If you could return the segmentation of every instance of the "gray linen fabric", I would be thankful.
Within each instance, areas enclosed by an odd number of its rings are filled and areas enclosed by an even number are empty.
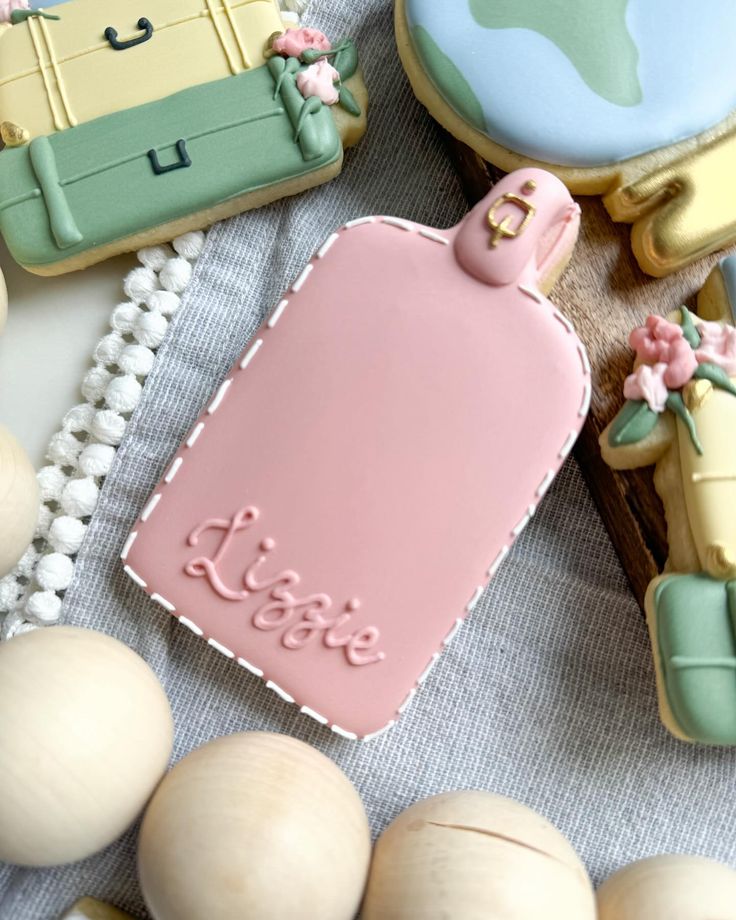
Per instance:
[[[211,649],[149,600],[122,572],[118,557],[129,529],[183,435],[267,311],[327,234],[345,220],[368,213],[393,213],[438,226],[453,224],[466,208],[434,125],[412,96],[394,50],[391,0],[314,0],[308,20],[335,38],[347,33],[357,38],[372,99],[369,135],[348,157],[343,176],[323,188],[215,227],[180,314],[176,317],[103,493],[65,603],[65,621],[109,632],[139,651],[154,668],[170,696],[177,726],[175,759],[218,735],[248,729],[268,729],[305,739],[336,760],[360,790],[376,834],[402,809],[423,796],[455,788],[482,788],[514,797],[543,812],[572,840],[597,882],[629,860],[665,851],[696,852],[736,863],[735,753],[687,746],[671,739],[658,723],[646,629],[575,463],[570,461],[500,572],[400,723],[377,741],[363,745],[338,738],[281,701],[258,680]],[[144,917],[135,877],[135,830],[100,855],[65,870],[33,871],[0,867],[0,919],[19,920],[54,917],[80,895],[92,893]]]

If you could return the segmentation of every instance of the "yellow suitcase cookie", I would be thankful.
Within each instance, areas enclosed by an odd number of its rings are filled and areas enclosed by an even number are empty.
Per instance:
[[[270,35],[284,29],[276,0],[73,0],[50,10],[46,15],[34,15],[0,32],[0,121],[3,125],[3,136],[23,141],[67,129],[96,118],[164,98],[183,89],[235,75],[262,64]]]

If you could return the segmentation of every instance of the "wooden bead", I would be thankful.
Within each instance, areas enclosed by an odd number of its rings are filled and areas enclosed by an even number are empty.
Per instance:
[[[509,799],[477,790],[442,794],[422,801],[404,811],[384,832],[377,842],[361,917],[365,920],[486,920],[493,917],[514,920],[595,920],[594,894],[586,871],[568,841],[538,813]]]
[[[76,902],[62,917],[61,920],[134,920],[131,916],[109,905],[95,899],[89,897],[85,897]]]
[[[145,902],[155,920],[257,920],[354,920],[363,891],[370,858],[370,835],[366,814],[357,792],[335,764],[310,746],[283,735],[251,732],[224,737],[200,747],[178,764],[160,785],[145,814],[139,843],[139,875]]]
[[[40,496],[35,471],[23,448],[7,429],[0,426],[0,578],[8,573],[24,553],[33,537],[40,506]]]
[[[157,679],[145,661],[116,639],[90,630],[63,626],[35,630],[0,645],[0,861],[29,866],[58,865],[82,859],[110,844],[134,822],[166,768],[172,748],[173,726],[168,701]]]
[[[600,888],[597,894],[598,914],[599,920],[712,920],[736,920],[736,873],[726,865],[701,857],[682,855],[664,855],[634,862],[611,876]]]

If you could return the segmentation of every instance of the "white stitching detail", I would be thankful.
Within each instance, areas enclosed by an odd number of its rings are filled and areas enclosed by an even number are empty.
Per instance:
[[[569,433],[569,434],[562,446],[559,453],[559,457],[564,460],[569,454],[578,436],[578,432],[574,430]]]
[[[487,575],[489,579],[493,578],[501,564],[508,554],[509,552],[509,546],[504,545],[487,571]]]
[[[285,701],[288,703],[293,703],[295,702],[294,698],[285,691],[278,685],[274,682],[269,679],[266,683],[267,688],[273,691]]]
[[[329,720],[325,717],[318,713],[314,710],[307,706],[303,706],[299,709],[301,713],[313,719],[321,724],[326,725]]]
[[[133,531],[128,537],[126,541],[120,556],[121,560],[125,561],[138,535],[138,531]]]
[[[400,218],[390,217],[382,217],[382,223],[410,232],[414,232],[416,228],[414,225]]]
[[[370,742],[376,739],[391,729],[391,727],[395,724],[396,720],[391,720],[384,726],[380,729],[374,732],[367,735],[363,736],[361,740],[365,743]]]
[[[512,533],[514,537],[518,537],[528,524],[536,509],[536,505],[530,505],[528,508],[526,513],[513,529]]]
[[[220,643],[216,640],[212,638],[208,638],[207,641],[208,644],[224,655],[229,658],[235,658],[234,652]]]
[[[239,365],[240,369],[244,370],[249,364],[262,345],[264,340],[258,339],[253,344],[241,361]]]
[[[264,672],[260,669],[256,667],[246,660],[240,657],[236,659],[239,665],[240,665],[253,674],[257,677],[263,677]]]
[[[523,293],[541,305],[544,302],[542,296],[533,289],[531,287],[519,284],[518,289]]]
[[[217,411],[225,397],[232,384],[232,377],[223,382],[207,409],[207,414],[212,415]]]
[[[291,290],[296,294],[303,286],[314,267],[312,263],[308,263],[299,276],[293,284]]]
[[[272,329],[275,327],[289,302],[288,299],[282,299],[272,313],[267,323],[267,328]]]
[[[551,468],[542,480],[535,493],[540,500],[546,493],[554,479],[555,473]]]
[[[567,318],[561,313],[555,309],[553,311],[553,315],[556,320],[561,323],[568,333],[575,334],[574,328]]]
[[[470,600],[466,606],[465,610],[469,613],[474,609],[478,602],[484,590],[484,585],[478,585],[475,590],[475,591]]]
[[[347,230],[364,224],[371,223],[375,223],[377,219],[373,216],[364,217],[351,220],[345,223],[344,226]]]
[[[339,238],[339,233],[335,232],[328,237],[322,245],[317,252],[317,258],[322,259],[326,255],[329,250]]]
[[[134,582],[135,582],[141,587],[145,589],[147,587],[147,583],[128,565],[124,565],[124,570]]]
[[[189,437],[185,443],[188,448],[192,448],[196,442],[203,430],[205,426],[203,422],[199,422],[195,427]]]
[[[174,604],[169,601],[161,595],[155,592],[150,595],[151,600],[157,603],[169,612],[171,613],[175,612],[176,608]]]
[[[417,691],[415,686],[409,692],[401,705],[397,710],[398,714],[402,715],[406,710],[412,701]]]
[[[583,399],[578,413],[580,417],[585,417],[589,409],[592,395],[592,391],[590,379],[586,378],[584,385]]]
[[[591,369],[586,349],[582,344],[582,342],[578,341],[577,347],[581,360],[583,370],[586,375],[591,375]]]
[[[450,240],[444,237],[439,234],[429,230],[422,229],[418,231],[420,235],[430,240],[446,245],[450,245]]]
[[[456,636],[462,626],[464,622],[462,618],[457,618],[454,624],[444,639],[442,644],[445,648],[451,643]]]
[[[182,465],[184,461],[182,457],[177,457],[173,462],[169,470],[164,478],[164,482],[168,484],[174,479]]]
[[[141,522],[146,522],[157,506],[161,499],[162,495],[160,492],[154,494],[144,509],[141,513],[140,518]]]
[[[424,670],[417,680],[417,686],[421,686],[425,682],[434,666],[439,658],[440,654],[439,652],[435,652]]]
[[[331,730],[336,734],[349,740],[358,740],[358,737],[355,733],[347,731],[336,725],[332,725]]]
[[[180,624],[190,630],[196,635],[200,637],[203,636],[203,630],[192,621],[184,616],[180,616],[178,619]]]

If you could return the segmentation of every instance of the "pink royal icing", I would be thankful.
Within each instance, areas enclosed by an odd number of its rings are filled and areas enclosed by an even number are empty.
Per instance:
[[[718,365],[730,376],[736,376],[736,328],[716,322],[701,322],[696,326],[701,336],[701,343],[695,354],[698,363],[710,363]]]
[[[29,5],[28,0],[0,0],[0,23],[8,23],[11,19],[12,13],[17,10],[29,10]]]
[[[533,513],[580,431],[590,399],[590,373],[584,350],[568,322],[538,290],[539,279],[574,245],[579,213],[563,185],[549,173],[528,168],[505,178],[456,228],[441,230],[390,217],[362,217],[330,235],[257,333],[183,445],[126,543],[124,557],[128,573],[183,623],[263,678],[278,692],[345,736],[368,737],[395,721]]]
[[[322,59],[297,74],[296,81],[299,90],[305,98],[316,97],[329,106],[339,102],[339,92],[335,84],[341,79],[337,70],[326,60]]]
[[[660,363],[653,366],[644,364],[639,366],[634,373],[628,376],[624,383],[623,393],[626,399],[646,401],[650,409],[658,414],[665,410],[669,393],[665,379],[668,364]]]
[[[636,328],[630,335],[629,343],[636,352],[638,361],[651,365],[665,363],[664,382],[669,389],[680,389],[691,379],[698,363],[695,355],[690,345],[684,337],[682,327],[678,324],[669,321],[660,316],[650,315],[645,322],[645,326]]]
[[[288,29],[281,35],[274,38],[271,47],[275,53],[291,57],[300,57],[305,50],[315,50],[327,52],[331,50],[331,42],[320,30],[305,27],[297,29]]]

